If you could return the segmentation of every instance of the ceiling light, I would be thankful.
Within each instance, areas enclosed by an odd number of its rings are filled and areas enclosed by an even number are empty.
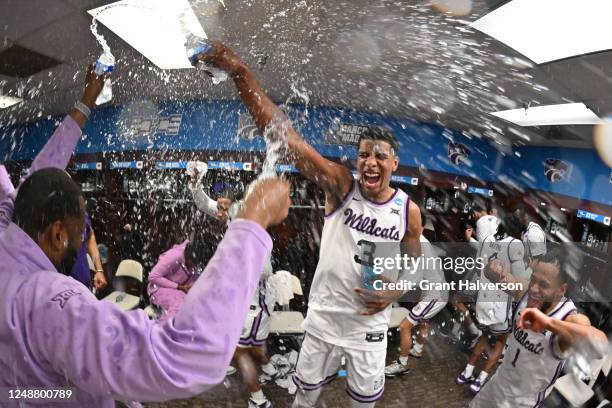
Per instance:
[[[599,117],[582,103],[570,103],[566,104],[548,105],[534,107],[494,112],[490,114],[520,126],[540,126],[563,125],[591,125],[600,123],[601,121]]]
[[[4,109],[19,103],[23,100],[22,98],[0,95],[0,109]]]
[[[612,49],[612,26],[609,21],[609,17],[612,13],[612,2],[603,0],[513,0],[474,22],[470,26],[505,44],[539,64],[584,54]]]
[[[97,16],[97,20],[142,54],[161,69],[174,69],[193,68],[187,58],[184,46],[187,32],[203,38],[207,37],[192,8],[187,0],[146,0],[123,0],[118,2],[87,11],[90,15]]]

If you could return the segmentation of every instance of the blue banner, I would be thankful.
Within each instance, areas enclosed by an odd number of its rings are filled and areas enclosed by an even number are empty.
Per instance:
[[[165,162],[167,161],[163,161],[161,162],[156,162],[155,167],[156,170],[175,170],[186,169],[187,167],[187,161],[171,161]]]
[[[110,169],[143,169],[143,162],[141,161],[126,161],[122,162],[110,162]]]
[[[467,190],[468,193],[482,195],[492,197],[494,194],[493,190],[484,188],[476,187],[469,186]]]
[[[87,170],[102,170],[102,163],[100,162],[89,162],[85,163],[75,163],[74,168],[76,171]]]
[[[208,169],[211,170],[219,169],[224,170],[252,171],[252,162],[234,162],[212,161],[208,161]]]
[[[280,164],[276,165],[276,171],[282,173],[299,173],[299,171],[295,166],[288,164]]]
[[[611,225],[611,217],[602,215],[583,210],[577,210],[577,218],[580,218],[590,220],[609,226]]]
[[[414,185],[418,185],[419,183],[419,179],[415,177],[401,176],[397,176],[393,175],[392,177],[391,175],[391,181],[393,181],[399,183]]]

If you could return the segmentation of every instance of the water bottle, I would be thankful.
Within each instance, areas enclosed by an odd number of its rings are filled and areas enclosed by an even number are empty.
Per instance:
[[[95,64],[94,70],[95,74],[99,76],[112,73],[115,64],[115,60],[113,55],[109,52],[104,52],[98,59]],[[109,102],[112,98],[112,87],[110,78],[106,78],[104,83],[104,87],[96,100],[96,105],[100,105]]]
[[[198,69],[201,69],[211,73],[213,75],[212,80],[215,85],[226,80],[228,76],[226,72],[217,68],[213,67],[201,62],[197,60],[197,55],[201,53],[206,53],[212,49],[212,43],[205,39],[194,35],[190,35],[185,42],[185,46],[188,58],[192,65]]]

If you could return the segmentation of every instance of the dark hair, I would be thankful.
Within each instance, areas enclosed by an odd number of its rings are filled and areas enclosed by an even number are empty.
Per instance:
[[[548,263],[552,264],[558,267],[559,271],[558,278],[562,283],[566,283],[569,281],[569,277],[567,269],[568,265],[567,258],[564,253],[559,247],[553,247],[548,250],[546,254],[543,254],[538,257],[539,262]]]
[[[480,197],[474,197],[472,205],[472,212],[483,212],[488,213],[488,208],[489,208],[486,200]]]
[[[359,137],[359,145],[362,140],[378,140],[387,142],[393,149],[395,154],[397,155],[399,146],[397,139],[393,133],[389,129],[382,127],[367,127],[362,132]]]
[[[514,208],[514,212],[520,216],[526,214],[528,214],[527,206],[521,203],[519,204],[517,204]]]
[[[212,258],[217,248],[218,240],[214,239],[206,239],[203,237],[196,237],[186,245],[184,252],[185,260],[190,262],[195,265],[204,268]]]
[[[37,242],[37,234],[44,232],[55,221],[64,220],[68,217],[79,217],[81,213],[80,199],[82,195],[78,186],[65,171],[55,168],[47,168],[36,171],[31,175],[20,185],[15,202],[13,217],[13,222]]]
[[[516,215],[517,214],[507,214],[501,219],[496,231],[495,237],[497,240],[502,239],[504,235],[508,234],[507,235],[520,240],[521,232],[520,225],[520,221]]]

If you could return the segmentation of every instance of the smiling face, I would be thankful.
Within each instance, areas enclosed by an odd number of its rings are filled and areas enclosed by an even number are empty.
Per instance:
[[[222,197],[217,200],[217,217],[224,222],[226,222],[229,217],[229,210],[233,201],[229,198],[225,197]]]
[[[532,307],[537,308],[546,313],[550,307],[559,301],[564,296],[567,289],[567,283],[562,282],[560,278],[560,264],[538,261],[534,265],[534,270],[529,284],[528,293],[528,300],[527,307]]]
[[[360,183],[364,194],[370,199],[374,201],[381,198],[389,187],[392,173],[398,168],[398,158],[395,151],[388,142],[379,140],[363,139],[360,143],[357,163],[357,167],[360,178]]]

